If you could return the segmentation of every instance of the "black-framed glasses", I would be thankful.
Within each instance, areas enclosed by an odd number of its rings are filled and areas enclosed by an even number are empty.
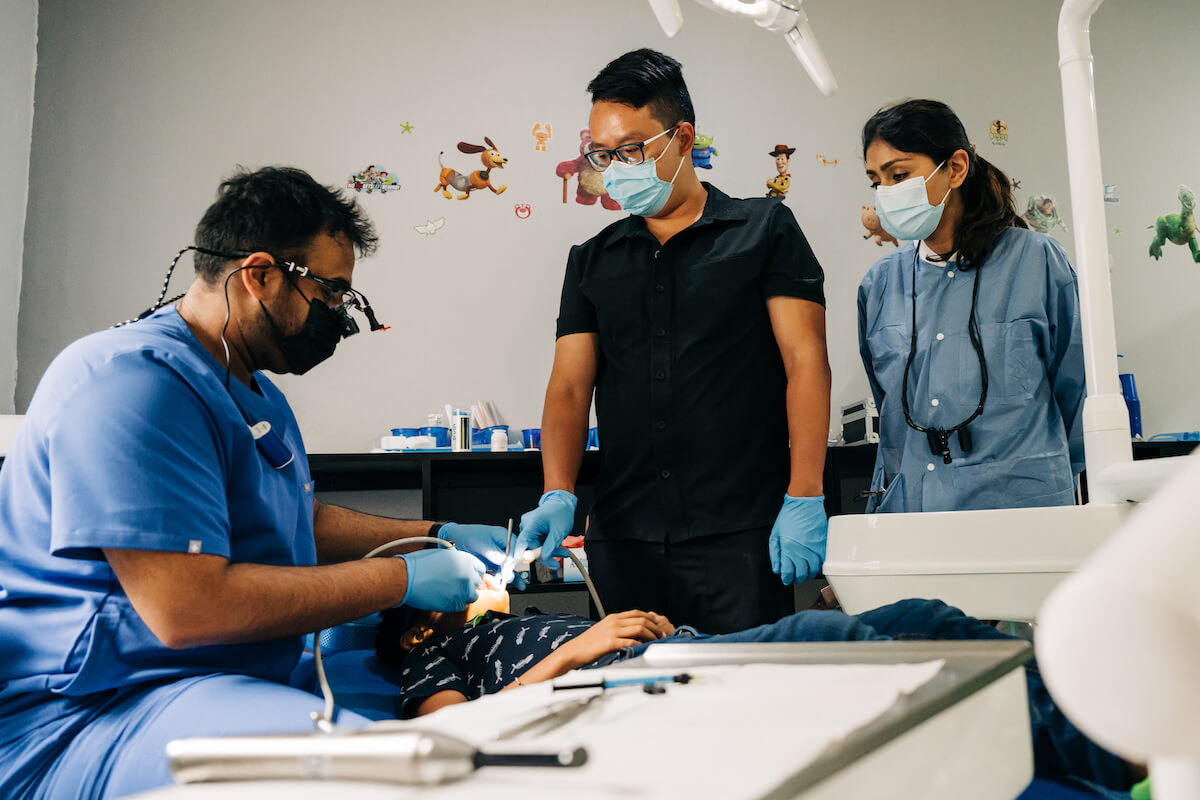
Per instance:
[[[365,295],[354,289],[345,280],[327,278],[315,274],[308,268],[289,261],[277,262],[276,266],[284,270],[285,274],[303,277],[315,283],[322,288],[325,296],[323,300],[337,316],[342,330],[342,337],[346,338],[359,332],[359,326],[347,309],[355,309],[367,318],[371,331],[384,330],[388,328],[378,322]]]
[[[322,287],[325,296],[324,300],[338,317],[343,339],[360,331],[359,326],[347,310],[348,307],[357,310],[367,318],[371,331],[388,330],[390,326],[385,326],[379,323],[366,297],[343,280],[326,278],[313,273],[307,268],[292,262],[278,262],[274,265],[289,275],[294,274],[307,278]],[[245,250],[222,252],[190,244],[178,252],[168,268],[161,291],[155,304],[134,318],[117,323],[112,327],[120,327],[148,317],[160,308],[183,298],[183,293],[166,300],[167,290],[175,267],[184,254],[190,251],[225,259],[245,258],[257,251]],[[226,299],[228,307],[228,280],[244,266],[226,276]]]
[[[584,155],[595,170],[602,172],[615,160],[628,165],[634,165],[642,163],[645,159],[644,146],[678,129],[679,125],[675,125],[644,141],[626,144],[610,149],[590,149]]]

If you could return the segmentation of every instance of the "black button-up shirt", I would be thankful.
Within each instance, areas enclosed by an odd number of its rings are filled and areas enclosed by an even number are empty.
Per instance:
[[[823,272],[790,210],[774,199],[732,199],[709,184],[702,218],[661,245],[638,216],[624,218],[569,253],[556,334],[597,333],[600,344],[595,396],[602,456],[588,535],[593,540],[673,541],[771,526],[781,506],[790,476],[785,370],[765,304],[773,296],[791,296],[823,304]]]

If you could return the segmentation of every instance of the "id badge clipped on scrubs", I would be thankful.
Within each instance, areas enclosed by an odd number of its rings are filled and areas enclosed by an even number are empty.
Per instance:
[[[279,470],[289,465],[294,460],[294,455],[272,429],[270,423],[264,420],[248,427],[255,440],[257,448],[267,461],[274,469]]]

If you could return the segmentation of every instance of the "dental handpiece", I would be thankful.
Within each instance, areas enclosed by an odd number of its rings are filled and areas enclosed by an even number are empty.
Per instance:
[[[577,767],[588,761],[584,748],[571,748],[555,753],[485,753],[463,741],[434,731],[362,731],[351,733],[192,738],[170,741],[166,748],[171,773],[178,783],[265,780],[348,780],[413,785],[430,785],[459,780],[482,766]]]

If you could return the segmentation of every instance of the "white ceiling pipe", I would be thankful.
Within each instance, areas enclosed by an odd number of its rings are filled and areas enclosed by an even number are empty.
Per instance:
[[[1103,0],[1065,0],[1060,13],[1058,32],[1070,192],[1072,204],[1087,390],[1083,413],[1086,461],[1089,474],[1100,475],[1111,464],[1132,461],[1128,413],[1119,384],[1102,178],[1099,138],[1088,23]],[[1092,502],[1109,503],[1123,502],[1124,498],[1111,492],[1112,487],[1101,483],[1089,494]]]

